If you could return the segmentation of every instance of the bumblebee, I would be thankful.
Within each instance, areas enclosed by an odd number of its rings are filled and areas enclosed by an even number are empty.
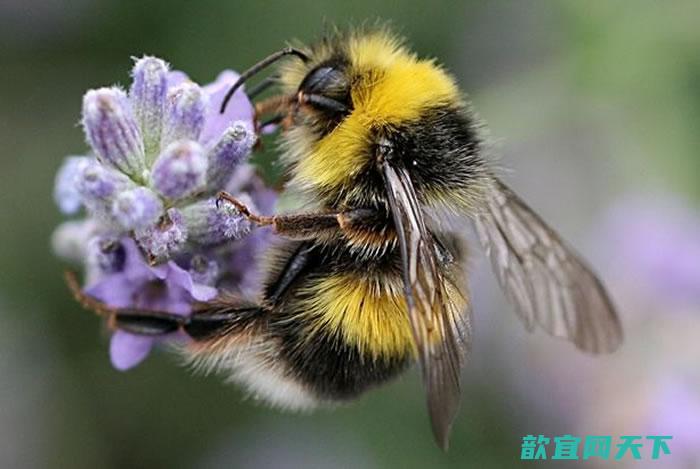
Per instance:
[[[280,71],[248,93],[252,100],[270,86],[278,86],[281,94],[258,102],[256,109],[261,127],[273,122],[281,128],[281,162],[290,177],[286,188],[303,198],[303,212],[262,217],[228,194],[219,194],[220,203],[232,203],[254,224],[271,227],[285,241],[269,250],[267,276],[260,299],[252,304],[224,296],[199,306],[188,318],[163,312],[108,308],[74,290],[80,302],[109,314],[116,327],[136,334],[155,335],[182,330],[194,340],[183,352],[198,366],[223,371],[255,395],[283,408],[302,409],[349,400],[397,376],[417,360],[421,369],[434,436],[441,447],[447,448],[450,428],[460,405],[460,372],[470,344],[470,298],[466,287],[464,235],[460,220],[471,221],[492,263],[500,284],[529,330],[540,327],[553,336],[568,339],[585,352],[598,353],[615,351],[623,338],[619,319],[605,289],[583,260],[535,213],[497,177],[486,159],[484,128],[450,74],[433,60],[420,59],[391,33],[383,29],[332,34],[312,47],[287,48],[269,56],[242,74],[228,96],[259,71],[280,61]]]

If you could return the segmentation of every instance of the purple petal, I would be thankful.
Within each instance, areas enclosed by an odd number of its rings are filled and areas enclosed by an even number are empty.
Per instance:
[[[278,197],[278,192],[266,186],[262,179],[256,174],[256,170],[252,164],[242,164],[236,168],[236,170],[225,186],[226,191],[233,194],[246,193],[250,196],[260,214],[270,215],[274,213]]]
[[[202,88],[209,97],[204,126],[200,140],[205,145],[210,143],[219,141],[224,131],[230,126],[232,122],[239,120],[248,122],[252,125],[254,114],[254,109],[250,101],[244,92],[243,88],[239,89],[233,96],[229,102],[224,114],[220,114],[220,107],[227,92],[239,77],[235,72],[228,70],[221,73],[213,83]]]
[[[177,86],[186,81],[189,81],[189,78],[187,74],[179,70],[173,70],[167,73],[167,82],[168,88],[171,88]]]
[[[192,298],[198,301],[208,301],[216,297],[217,293],[216,288],[211,287],[199,284],[195,284],[189,272],[183,269],[171,260],[168,264],[168,282],[173,284],[182,288],[190,294]]]
[[[152,267],[145,261],[135,241],[131,238],[123,238],[122,242],[126,252],[125,266],[122,273],[132,284],[140,285],[155,279],[157,278],[153,271]]]
[[[112,364],[117,370],[124,371],[134,367],[144,360],[149,354],[154,342],[154,338],[147,336],[140,336],[117,330],[112,336],[110,343],[110,357]]]
[[[85,289],[85,293],[92,297],[96,298],[108,305],[112,307],[121,308],[132,307],[135,292],[142,284],[131,281],[127,276],[121,273],[117,273],[102,277],[92,285],[88,285]]]

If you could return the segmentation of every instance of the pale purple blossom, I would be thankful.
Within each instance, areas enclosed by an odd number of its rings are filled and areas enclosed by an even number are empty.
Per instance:
[[[209,151],[208,155],[209,165],[207,173],[208,186],[212,189],[223,186],[233,176],[235,169],[247,156],[251,151],[256,141],[256,137],[252,125],[244,121],[235,121],[222,135],[221,139]]]
[[[77,186],[77,179],[87,161],[84,157],[77,156],[66,158],[64,163],[59,170],[55,178],[54,191],[54,199],[62,212],[68,215],[77,213],[80,209],[82,205],[81,195]]]
[[[204,245],[217,244],[225,241],[238,239],[248,234],[251,228],[250,222],[245,218],[241,216],[237,209],[228,203],[217,203],[216,198],[208,198],[194,203],[182,209],[182,213],[191,241]],[[238,198],[252,210],[255,210],[249,198],[242,196]]]
[[[157,223],[142,230],[136,230],[134,236],[140,247],[155,261],[166,259],[179,252],[184,246],[187,240],[188,234],[181,212],[176,208],[170,208],[162,218]]]
[[[168,94],[166,100],[163,127],[161,138],[161,147],[165,147],[174,142],[181,140],[198,140],[204,125],[204,115],[206,107],[206,96],[201,88],[192,82],[186,81],[171,89]]]
[[[190,314],[195,303],[212,299],[222,290],[254,296],[260,288],[258,260],[270,240],[265,230],[248,237],[252,225],[230,204],[215,204],[216,191],[227,190],[255,210],[271,211],[277,197],[245,163],[256,142],[253,107],[242,89],[234,95],[224,115],[219,112],[224,95],[239,76],[228,70],[220,74],[214,83],[201,87],[179,71],[172,71],[166,61],[148,56],[136,60],[132,72],[133,82],[127,94],[116,86],[87,91],[84,98],[82,122],[90,152],[85,156],[68,156],[56,175],[54,197],[63,214],[76,214],[84,207],[85,219],[66,222],[57,228],[52,239],[53,250],[60,256],[82,265],[85,271],[85,292],[114,308],[131,308],[167,312],[184,315]],[[183,336],[178,333],[156,338],[116,331],[111,339],[110,354],[114,367],[123,370],[135,366],[148,355],[154,343]]]
[[[159,197],[151,190],[145,187],[137,187],[133,189],[119,193],[115,198],[112,208],[112,214],[117,221],[126,231],[133,230],[144,229],[156,223],[161,217],[163,210],[163,204]]]
[[[150,156],[154,156],[157,152],[160,140],[163,116],[163,109],[168,86],[168,66],[163,60],[153,57],[144,57],[136,61],[132,73],[133,81],[129,93],[129,97],[133,104],[134,113],[142,131],[146,153]]]
[[[132,112],[130,103],[125,93],[117,88],[100,88],[102,89],[88,91],[83,100],[83,124],[87,140],[99,160],[107,162],[126,174],[137,179],[142,178],[145,170],[145,153],[143,141],[139,127]]]
[[[114,307],[126,307],[172,313],[184,316],[190,314],[193,302],[212,300],[218,292],[215,288],[195,282],[189,273],[173,261],[155,266],[148,265],[139,252],[133,240],[126,238],[120,242],[124,257],[121,269],[103,275],[96,281],[86,287],[86,293]],[[146,343],[152,344],[160,338],[149,338],[139,337],[128,340],[124,338],[132,334],[122,332],[113,339],[117,342],[110,347],[111,362],[119,369],[127,369],[135,365],[146,356],[142,354]],[[128,345],[139,343],[139,353],[129,350]]]
[[[158,193],[167,199],[174,200],[184,198],[193,194],[205,186],[208,162],[204,150],[200,144],[194,141],[184,140],[173,143],[167,147],[154,163],[151,175],[151,183]]]

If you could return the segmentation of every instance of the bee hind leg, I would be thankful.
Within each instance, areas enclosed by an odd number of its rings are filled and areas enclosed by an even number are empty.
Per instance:
[[[180,330],[196,341],[210,339],[244,327],[262,314],[262,308],[256,305],[210,304],[204,304],[188,317],[168,312],[130,308],[118,308],[112,307],[86,294],[81,290],[74,273],[66,272],[66,282],[76,300],[85,308],[107,318],[109,327],[142,336],[157,336],[175,332]]]

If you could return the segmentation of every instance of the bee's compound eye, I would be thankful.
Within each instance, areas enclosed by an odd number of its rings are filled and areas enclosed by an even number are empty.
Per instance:
[[[348,83],[346,77],[342,71],[330,66],[321,66],[311,71],[304,79],[299,88],[302,92],[312,94],[320,94],[334,98],[347,93]]]

